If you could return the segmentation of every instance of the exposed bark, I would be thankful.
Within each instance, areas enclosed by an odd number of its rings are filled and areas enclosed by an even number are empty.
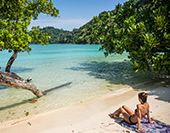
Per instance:
[[[8,72],[10,72],[11,67],[16,58],[17,58],[18,52],[17,50],[14,50],[14,52],[10,59],[9,60],[6,66],[6,67],[5,71]]]
[[[31,83],[30,83],[26,80],[25,80],[14,73],[8,72],[1,72],[0,70],[0,84],[11,87],[24,89],[28,90],[32,92],[38,97],[42,97],[43,95],[43,94],[36,86]]]

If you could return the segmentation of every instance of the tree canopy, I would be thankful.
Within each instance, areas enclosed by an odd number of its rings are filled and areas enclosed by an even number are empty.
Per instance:
[[[134,65],[134,71],[142,70],[146,71],[147,70],[152,71],[152,70],[160,72],[162,71],[166,71],[170,74],[170,8],[170,4],[169,0],[129,0],[122,5],[118,4],[113,11],[106,12],[102,14],[101,13],[98,17],[94,17],[95,21],[95,25],[93,29],[93,34],[94,32],[96,38],[100,38],[100,39],[103,44],[101,49],[105,49],[105,55],[116,53],[121,54],[126,51],[129,55],[130,60]]]
[[[0,3],[0,50],[9,50],[9,52],[14,51],[22,52],[27,51],[28,53],[31,49],[28,44],[33,40],[35,40],[39,43],[44,44],[48,44],[48,42],[49,36],[45,33],[40,32],[38,27],[32,27],[32,29],[30,33],[28,30],[28,26],[30,25],[32,18],[33,20],[37,19],[39,14],[42,13],[47,14],[51,16],[58,17],[56,16],[60,13],[59,12],[54,6],[52,0],[1,0]]]
[[[60,13],[59,12],[54,6],[52,0],[1,0],[0,3],[0,51],[4,50],[8,50],[9,52],[13,52],[13,54],[7,63],[6,67],[5,72],[0,72],[0,84],[12,87],[26,89],[31,91],[38,97],[39,97],[43,96],[43,92],[40,91],[36,86],[31,83],[29,83],[29,80],[25,80],[14,73],[11,73],[10,70],[11,67],[16,58],[17,58],[18,52],[22,52],[26,51],[30,53],[31,49],[28,44],[33,40],[35,40],[39,43],[44,44],[48,44],[48,42],[49,36],[45,33],[40,32],[39,27],[32,27],[32,29],[29,33],[28,28],[30,24],[32,19],[37,19],[39,14],[42,13],[47,14],[51,16],[58,17],[56,16]]]

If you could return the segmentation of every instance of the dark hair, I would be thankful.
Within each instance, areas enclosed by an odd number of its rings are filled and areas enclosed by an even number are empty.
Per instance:
[[[148,94],[144,92],[142,92],[138,94],[138,96],[142,101],[143,103],[147,102],[147,100]]]

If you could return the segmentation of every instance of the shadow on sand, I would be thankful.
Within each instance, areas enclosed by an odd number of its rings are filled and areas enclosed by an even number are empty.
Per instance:
[[[0,107],[0,111],[3,110],[9,109],[14,107],[17,106],[28,103],[34,103],[36,101],[37,97],[33,97],[33,98],[25,100],[24,100],[21,102],[20,102],[6,106],[2,107]],[[44,95],[46,95],[50,92],[57,90],[55,89],[60,89],[61,88],[69,85],[73,83],[72,82],[68,82],[68,83],[63,84],[52,88],[44,91],[44,93],[43,91]]]
[[[43,94],[46,95],[48,94],[46,93],[48,93],[55,90],[69,85],[73,83],[72,82],[68,82],[68,83],[63,84],[59,86],[57,86],[53,88],[43,91]]]
[[[145,91],[149,89],[151,90],[151,94],[158,96],[158,98],[156,99],[162,100],[168,102],[170,102],[170,100],[166,99],[163,98],[164,94],[165,96],[166,94],[162,92],[158,93],[154,92],[154,88],[159,86],[161,85],[160,82],[164,80],[166,85],[168,80],[169,82],[170,80],[170,79],[162,79],[158,78],[158,74],[151,72],[143,72],[139,71],[138,73],[135,73],[131,66],[132,66],[131,62],[127,61],[119,62],[98,62],[92,61],[94,62],[84,63],[80,63],[78,67],[76,67],[66,68],[66,69],[74,71],[84,71],[88,72],[88,75],[92,76],[99,79],[103,79],[107,81],[111,84],[115,84],[128,85],[132,87],[133,89],[138,90]]]

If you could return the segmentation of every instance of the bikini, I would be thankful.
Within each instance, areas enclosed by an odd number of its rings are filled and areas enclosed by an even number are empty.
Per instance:
[[[129,115],[129,120],[132,125],[138,124],[137,123],[136,121],[134,124],[134,121],[133,123],[131,119],[133,115],[131,115],[130,117]],[[142,115],[142,117],[146,117],[144,116],[148,113],[144,113],[146,114]]]
[[[130,123],[133,125],[137,124],[137,122],[134,123],[134,121],[133,123],[131,119],[133,115],[132,114],[129,118]]]

